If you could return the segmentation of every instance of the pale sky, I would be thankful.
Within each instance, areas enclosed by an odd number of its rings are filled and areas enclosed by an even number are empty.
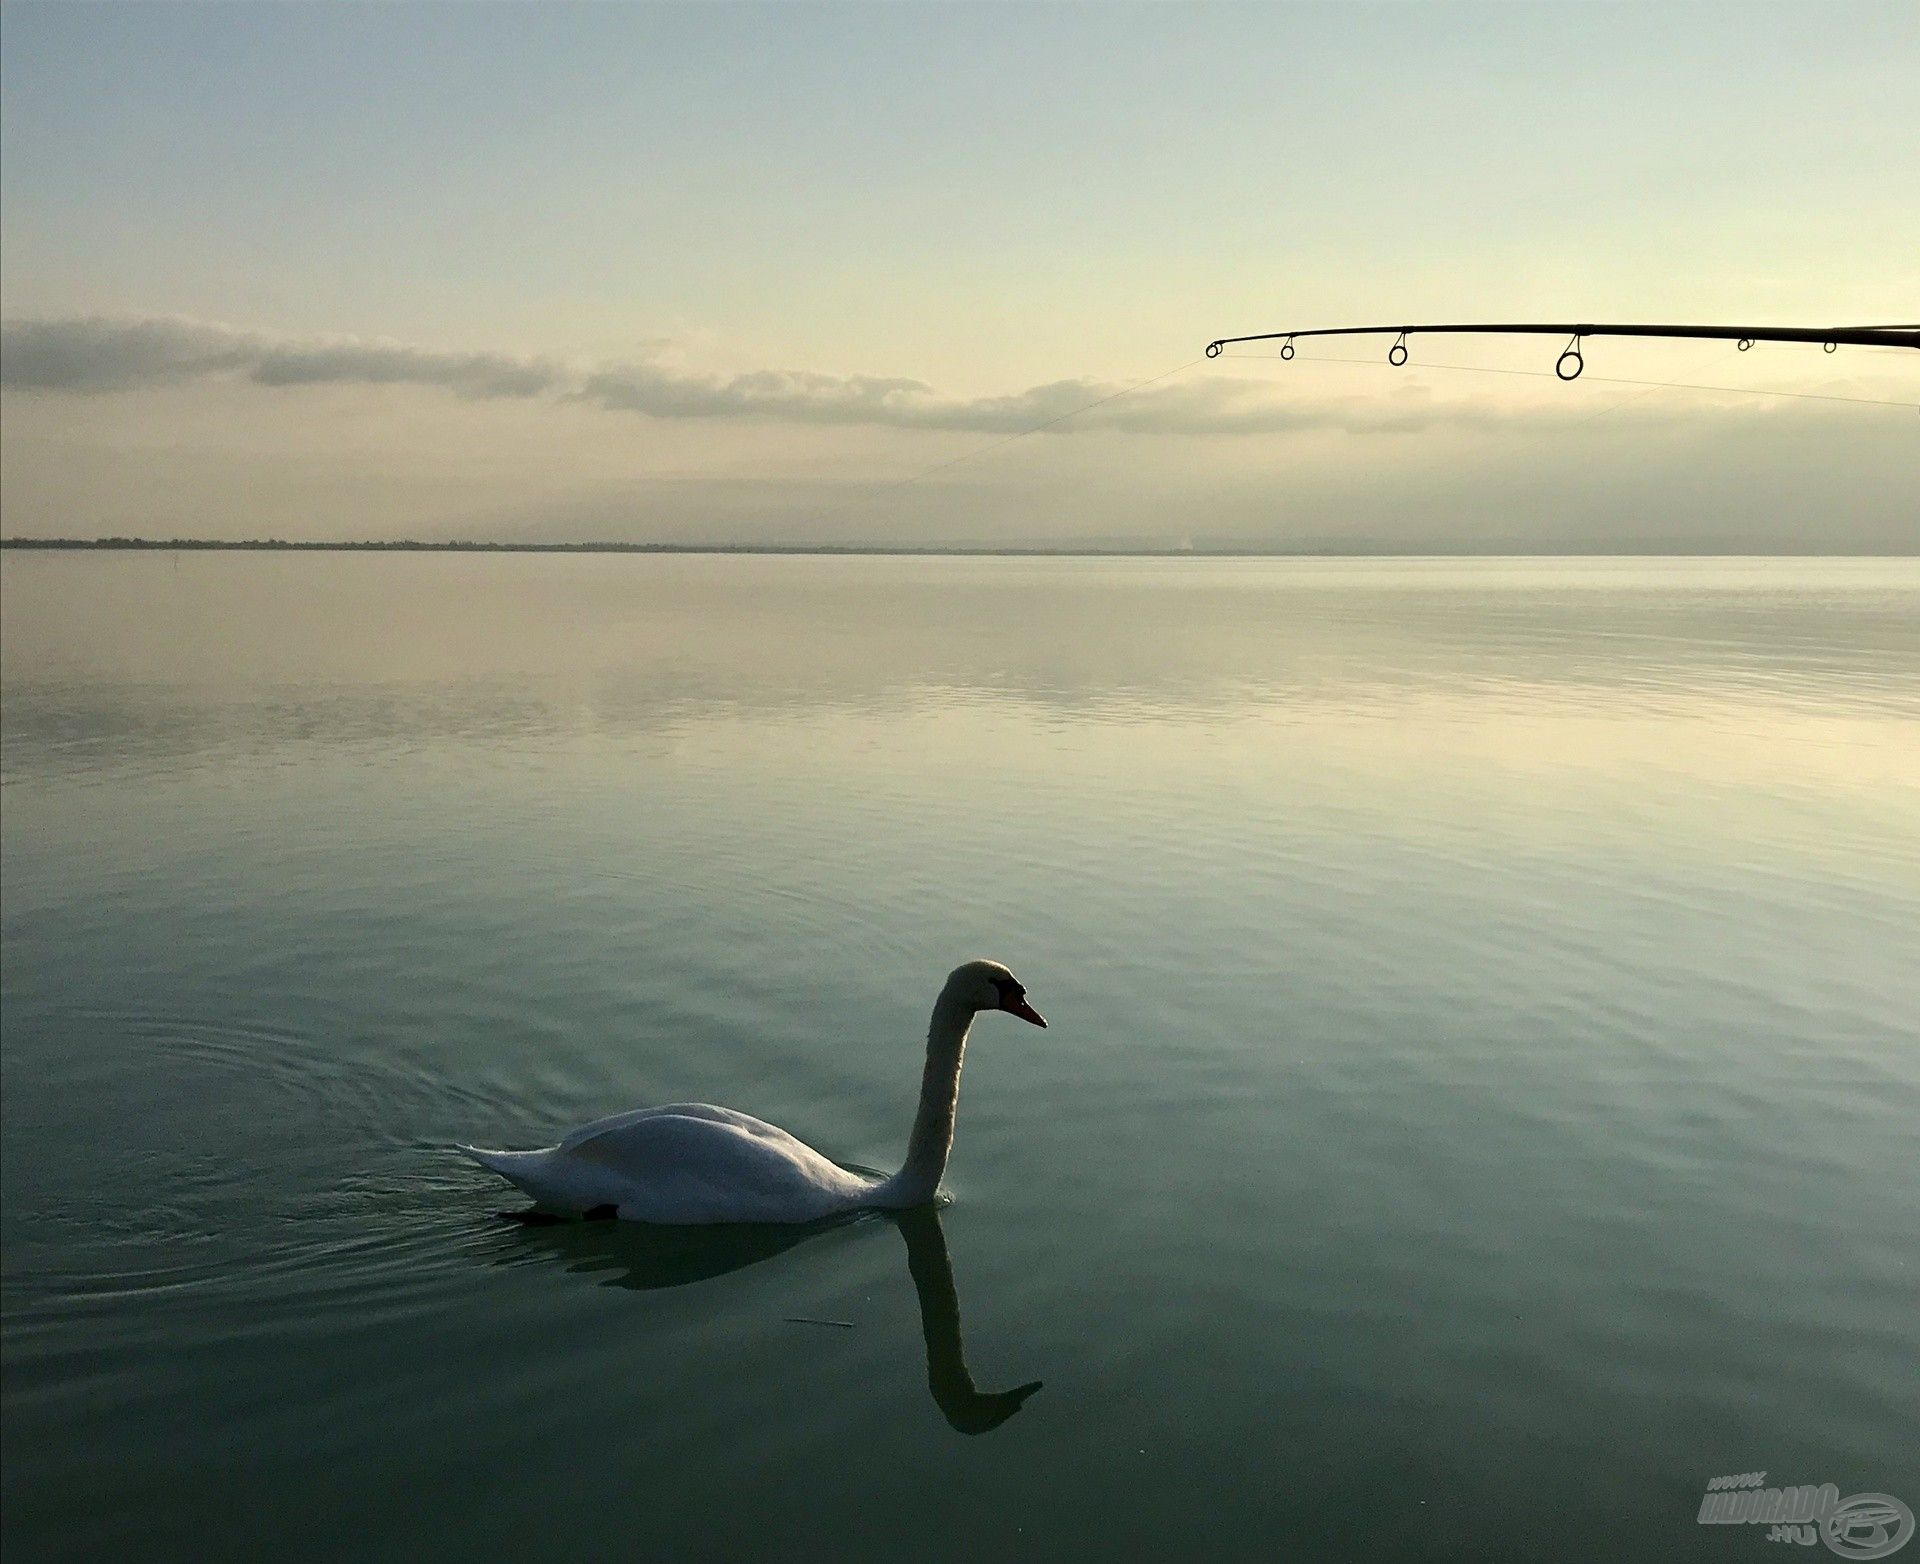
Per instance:
[[[1558,342],[1418,338],[1406,371],[1384,366],[1385,339],[1312,349],[1366,363],[1209,362],[913,484],[891,485],[1192,359],[1216,335],[1381,321],[1565,318],[1816,325],[1920,320],[1920,7],[1901,5],[544,5],[116,5],[27,0],[0,11],[0,525],[10,534],[1277,546],[1920,550],[1920,353],[1592,341],[1580,383],[1429,366],[1549,370]],[[1902,402],[1791,399],[1622,385],[1642,378]]]

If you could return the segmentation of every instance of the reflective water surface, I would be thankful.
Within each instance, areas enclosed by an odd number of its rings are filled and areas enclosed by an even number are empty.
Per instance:
[[[1706,1480],[1745,1471],[1919,1501],[1920,1193],[1920,565],[1912,561],[1275,561],[7,555],[0,562],[0,859],[6,1549],[10,1559],[340,1557],[1722,1559],[1765,1552],[1764,1531],[1695,1524]],[[947,968],[973,954],[1009,962],[1053,1025],[1043,1033],[989,1017],[974,1032],[945,1209],[806,1229],[689,1233],[504,1223],[513,1195],[445,1147],[530,1144],[617,1107],[704,1098],[770,1117],[847,1163],[894,1167],[911,1117],[927,1009]]]

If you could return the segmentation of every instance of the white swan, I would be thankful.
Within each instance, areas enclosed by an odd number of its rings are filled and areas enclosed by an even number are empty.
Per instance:
[[[545,1211],[675,1225],[736,1222],[805,1223],[862,1208],[902,1209],[924,1204],[935,1196],[951,1149],[963,1053],[973,1018],[982,1010],[1003,1010],[1044,1028],[1047,1023],[1026,1000],[1024,988],[1003,965],[985,960],[966,963],[951,972],[933,1009],[919,1104],[904,1165],[893,1177],[879,1178],[842,1168],[788,1133],[749,1115],[705,1104],[676,1104],[634,1110],[589,1123],[546,1149],[518,1152],[457,1148],[521,1189]]]

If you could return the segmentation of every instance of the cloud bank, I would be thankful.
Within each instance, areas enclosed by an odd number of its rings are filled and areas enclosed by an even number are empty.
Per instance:
[[[74,317],[10,320],[0,326],[0,385],[13,391],[91,395],[177,386],[218,377],[242,379],[268,389],[341,384],[432,387],[464,398],[569,400],[661,419],[745,420],[1011,435],[1062,419],[1062,430],[1104,430],[1153,435],[1261,435],[1313,429],[1406,433],[1442,423],[1490,422],[1496,414],[1467,404],[1437,404],[1413,387],[1390,396],[1286,402],[1267,381],[1219,377],[1149,386],[1127,395],[1124,385],[1084,379],[1061,380],[1006,395],[966,399],[947,398],[921,380],[769,369],[727,376],[700,375],[657,361],[579,367],[543,357],[435,350],[385,340],[292,337],[179,318]]]
[[[105,393],[176,385],[216,375],[241,375],[263,386],[278,387],[331,383],[434,385],[470,397],[532,397],[556,389],[564,378],[558,367],[543,360],[485,353],[463,354],[431,351],[396,343],[345,338],[301,340],[172,317],[136,319],[79,317],[41,320],[9,320],[0,325],[0,385],[15,389],[77,393]]]

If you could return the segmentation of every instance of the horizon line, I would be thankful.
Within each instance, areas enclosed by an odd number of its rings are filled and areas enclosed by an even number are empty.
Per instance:
[[[1466,547],[1246,546],[1055,545],[702,543],[625,542],[610,540],[562,542],[502,542],[475,540],[364,539],[348,540],[153,538],[118,535],[92,538],[0,536],[0,549],[66,551],[620,554],[883,557],[1280,558],[1912,558],[1920,555],[1920,547],[1908,551],[1710,547],[1682,542],[1664,549],[1582,546],[1531,549]]]

